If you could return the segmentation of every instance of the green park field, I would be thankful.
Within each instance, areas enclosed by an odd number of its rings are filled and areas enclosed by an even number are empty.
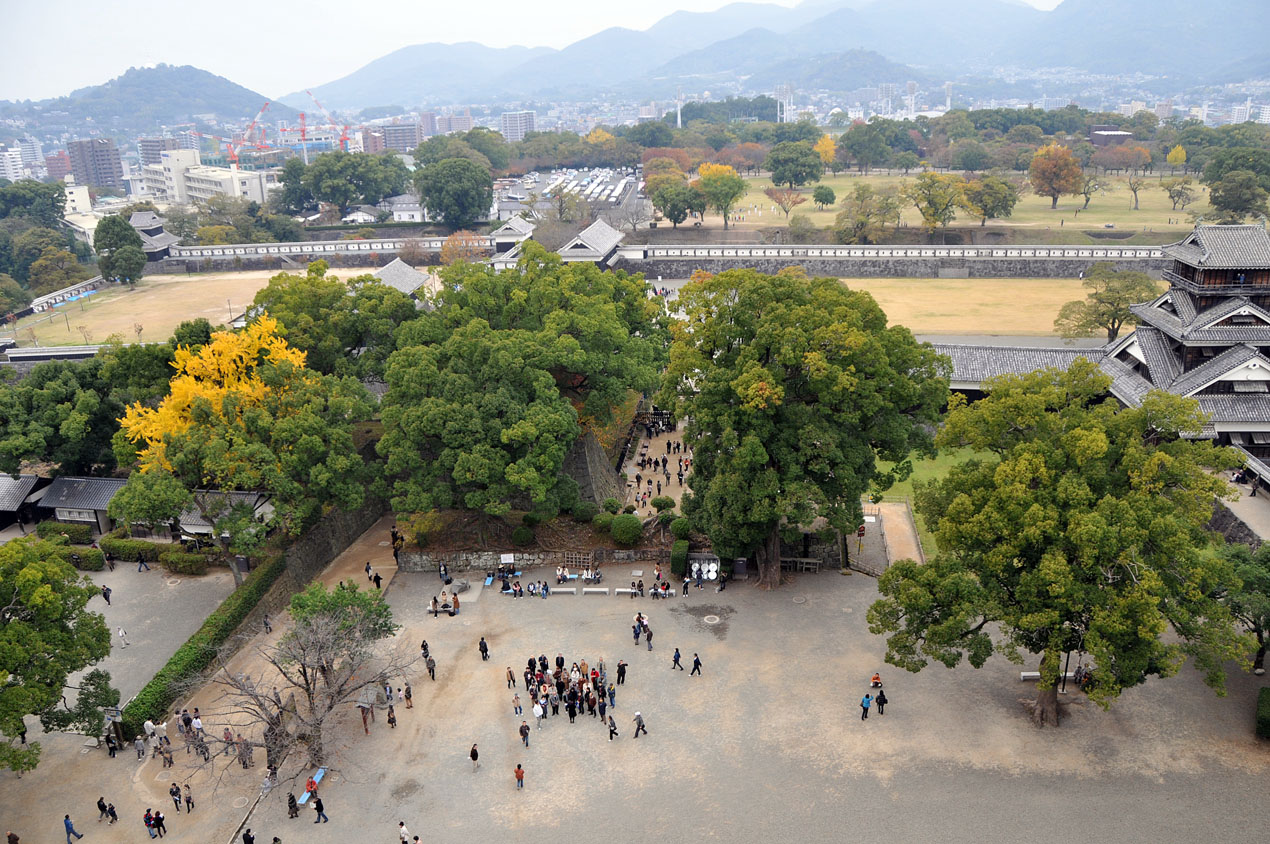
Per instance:
[[[1075,213],[1084,203],[1083,196],[1061,196],[1057,209],[1050,210],[1050,198],[1033,194],[1029,188],[1023,191],[1011,217],[987,222],[989,226],[1036,231],[1036,240],[1052,243],[1094,243],[1083,231],[1131,232],[1138,236],[1116,242],[1131,244],[1139,242],[1162,243],[1161,233],[1176,233],[1178,239],[1191,229],[1186,213],[1172,210],[1172,204],[1159,183],[1171,177],[1167,170],[1147,176],[1147,186],[1139,191],[1139,210],[1133,211],[1133,198],[1124,177],[1111,177],[1106,191],[1094,195],[1088,209]],[[801,188],[808,201],[796,207],[792,213],[806,214],[817,227],[833,224],[837,210],[831,206],[819,211],[811,199],[812,190],[819,184],[833,189],[839,202],[863,180],[876,187],[897,187],[917,176],[916,170],[907,177],[897,174],[851,174],[825,175],[820,182]],[[737,204],[735,225],[740,228],[759,228],[786,225],[785,216],[762,192],[773,185],[769,177],[747,178],[750,190]],[[1192,176],[1198,199],[1186,209],[1202,214],[1209,210],[1206,189]],[[905,206],[901,225],[920,226],[920,216],[914,207]],[[979,221],[960,212],[952,227],[976,226]],[[706,224],[712,227],[718,224],[718,214],[707,213]],[[1024,180],[1027,174],[1012,174]]]

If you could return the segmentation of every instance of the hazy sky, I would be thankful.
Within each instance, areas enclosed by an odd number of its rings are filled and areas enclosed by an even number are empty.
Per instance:
[[[102,83],[131,67],[162,63],[195,65],[271,97],[334,80],[397,48],[415,43],[477,41],[492,46],[523,45],[561,47],[613,25],[643,30],[673,10],[708,11],[726,5],[727,0],[642,0],[636,3],[616,3],[603,0],[373,0],[363,3],[340,0],[259,0],[253,3],[175,0],[0,0],[0,99],[38,99],[63,95],[78,87]],[[1060,0],[1022,0],[1040,8],[1053,8]],[[787,6],[797,5],[799,0],[766,0]]]

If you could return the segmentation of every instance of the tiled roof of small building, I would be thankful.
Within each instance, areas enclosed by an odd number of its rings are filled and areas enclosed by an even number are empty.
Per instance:
[[[53,480],[41,500],[41,507],[52,508],[82,509],[104,511],[113,497],[126,483],[124,479],[76,477],[60,477]]]
[[[938,352],[951,358],[953,365],[952,381],[980,383],[989,378],[1004,374],[1022,374],[1049,367],[1067,369],[1078,357],[1096,361],[1104,355],[1101,349],[1051,348],[956,344],[932,344]]]
[[[1165,254],[1192,266],[1209,269],[1270,269],[1270,236],[1262,224],[1246,225],[1198,225],[1183,241],[1164,247]]]

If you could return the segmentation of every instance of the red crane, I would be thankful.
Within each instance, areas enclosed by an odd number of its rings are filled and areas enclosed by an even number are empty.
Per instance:
[[[346,124],[341,127],[330,113],[316,98],[311,91],[306,90],[306,92],[318,107],[326,118],[332,130],[340,132],[340,147],[342,151],[347,151],[349,137],[348,133],[349,125]]]

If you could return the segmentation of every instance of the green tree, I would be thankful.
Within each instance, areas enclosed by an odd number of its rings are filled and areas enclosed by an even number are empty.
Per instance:
[[[902,170],[903,174],[907,175],[911,169],[920,166],[921,161],[917,154],[910,151],[902,151],[895,154],[892,160],[892,167]]]
[[[361,591],[356,583],[342,584],[329,591],[321,583],[310,583],[305,590],[292,595],[287,612],[296,623],[308,622],[321,617],[332,621],[341,634],[353,634],[367,638],[368,642],[391,637],[400,627],[394,623],[391,610],[384,599],[382,591]]]
[[[354,203],[375,204],[387,196],[398,194],[403,190],[409,176],[404,164],[395,154],[377,155],[331,151],[317,156],[303,171],[296,198],[304,199],[304,189],[317,201],[328,202],[338,206],[342,214]]]
[[[654,204],[666,218],[670,220],[674,228],[686,220],[690,212],[704,213],[705,202],[704,197],[698,189],[685,184],[666,186],[651,198]]]
[[[1104,191],[1107,187],[1107,183],[1104,178],[1091,171],[1083,174],[1081,189],[1077,192],[1084,197],[1084,203],[1081,210],[1087,209],[1094,194]]]
[[[949,162],[952,168],[973,173],[990,168],[992,159],[988,150],[981,144],[971,139],[954,144],[951,150]]]
[[[700,177],[694,185],[705,198],[707,205],[717,211],[723,218],[725,231],[728,227],[728,217],[733,206],[746,192],[747,185],[731,166],[721,165],[703,164],[700,170]]]
[[[126,253],[122,259],[117,259],[117,253],[124,248],[131,247],[142,254],[141,268],[145,268],[143,245],[140,235],[122,215],[109,215],[99,222],[94,233],[94,249],[98,256],[98,268],[103,277],[112,281],[131,280],[135,277],[126,277],[126,271],[140,273],[135,267],[135,253]]]
[[[498,171],[503,171],[507,169],[510,159],[510,146],[500,132],[484,127],[475,127],[462,136],[463,141],[471,147],[482,154],[490,163],[491,168]]]
[[[36,460],[57,464],[62,475],[92,474],[95,469],[113,469],[114,461],[111,439],[118,426],[117,418],[122,414],[123,406],[112,394],[109,384],[101,377],[102,360],[92,359],[80,362],[53,361],[37,365],[28,376],[19,382],[0,386],[0,470],[16,475],[24,460]]]
[[[66,237],[61,233],[50,228],[36,227],[24,231],[12,237],[11,244],[10,274],[20,282],[29,282],[31,266],[45,254],[46,250],[65,251],[67,246]]]
[[[870,124],[859,124],[852,127],[838,139],[838,155],[847,157],[854,162],[861,172],[868,173],[871,168],[882,164],[890,157],[891,151],[877,126]]]
[[[1080,192],[1084,184],[1083,174],[1080,164],[1070,149],[1056,144],[1050,144],[1037,150],[1033,156],[1029,168],[1029,177],[1034,190],[1037,194],[1051,198],[1051,209],[1057,208],[1057,197],[1066,194],[1075,194]]]
[[[1243,543],[1224,546],[1220,552],[1232,568],[1239,585],[1223,594],[1223,600],[1237,620],[1256,639],[1256,648],[1253,660],[1253,671],[1259,675],[1264,674],[1264,663],[1267,647],[1270,642],[1270,545],[1262,544],[1255,551]]]
[[[110,518],[129,527],[140,526],[156,529],[168,527],[175,537],[180,535],[179,525],[180,517],[194,504],[194,495],[185,485],[168,471],[157,469],[150,471],[136,471],[131,473],[127,482],[110,501],[107,512]]]
[[[938,228],[945,228],[955,218],[957,208],[965,205],[965,179],[955,174],[927,172],[918,175],[914,182],[906,184],[901,190],[901,196],[918,210],[922,217],[923,227],[932,232]]]
[[[9,314],[24,309],[31,301],[31,295],[19,285],[17,281],[7,274],[0,273],[0,316]]]
[[[272,197],[274,205],[283,212],[290,214],[301,214],[316,209],[317,202],[305,177],[307,168],[301,159],[293,157],[286,161],[279,176],[279,181],[282,186]]]
[[[1192,184],[1192,180],[1187,176],[1164,180],[1160,184],[1161,189],[1165,191],[1172,203],[1172,211],[1184,210],[1187,205],[1192,203],[1196,197],[1196,192]]]
[[[1270,208],[1267,204],[1268,193],[1257,174],[1248,170],[1233,170],[1225,173],[1221,179],[1215,182],[1210,182],[1210,202],[1224,222],[1240,223],[1250,216],[1270,216]]]
[[[101,615],[87,610],[88,602],[100,592],[90,580],[81,577],[61,556],[56,543],[25,536],[0,546],[0,592],[6,609],[0,615],[0,731],[6,740],[0,744],[0,765],[19,772],[35,768],[40,756],[40,742],[20,743],[20,737],[25,733],[24,716],[32,715],[46,716],[59,703],[69,675],[101,660],[110,650],[110,631]]]
[[[1138,324],[1138,319],[1130,309],[1132,305],[1152,300],[1159,294],[1159,284],[1144,273],[1135,271],[1116,271],[1112,263],[1100,262],[1093,265],[1085,276],[1083,286],[1089,291],[1084,300],[1073,300],[1062,305],[1054,326],[1064,338],[1071,338],[1088,336],[1105,330],[1108,343],[1114,341],[1122,327]]]
[[[819,185],[814,190],[812,196],[813,201],[821,211],[826,207],[832,206],[836,201],[836,195],[832,188],[825,185]]]
[[[468,160],[453,158],[430,164],[415,172],[414,181],[422,202],[430,216],[455,229],[467,227],[487,215],[493,201],[492,180],[489,171]]]
[[[805,142],[787,142],[776,144],[769,153],[763,167],[770,171],[773,183],[777,185],[785,184],[790,190],[810,182],[819,181],[824,168],[820,157],[810,143]]]
[[[1250,172],[1254,174],[1259,185],[1264,190],[1270,193],[1270,149],[1239,146],[1214,152],[1203,170],[1202,182],[1213,188],[1225,179],[1229,174],[1237,172]]]
[[[28,270],[28,285],[32,292],[38,295],[54,291],[89,278],[91,274],[87,268],[81,265],[73,254],[64,249],[50,247],[45,249],[40,258],[31,264]]]
[[[60,224],[65,204],[65,190],[62,181],[46,184],[31,180],[21,180],[0,189],[0,219],[9,218],[27,218],[38,226],[54,228]]]
[[[112,687],[110,674],[100,669],[92,669],[73,687],[76,691],[74,704],[68,704],[64,697],[50,709],[40,713],[41,725],[46,732],[73,732],[99,739],[104,733],[106,722],[104,708],[118,706],[121,697],[119,690]]]
[[[981,219],[981,226],[986,225],[986,219],[1009,218],[1019,198],[1018,190],[1012,183],[998,176],[986,175],[978,179],[972,180],[966,183],[963,191],[964,209]]]
[[[106,262],[110,273],[110,280],[134,284],[142,275],[147,262],[146,254],[139,248],[125,245],[112,254]],[[106,272],[103,268],[103,277]]]
[[[1251,649],[1248,637],[1238,634],[1231,612],[1213,595],[1235,581],[1229,564],[1204,550],[1213,499],[1228,494],[1225,480],[1207,470],[1235,465],[1232,452],[1183,436],[1205,424],[1195,400],[1153,391],[1137,407],[1121,408],[1107,393],[1111,380],[1083,358],[1066,371],[1053,369],[995,378],[984,384],[988,397],[969,405],[959,393],[952,397],[948,417],[936,440],[940,448],[967,447],[993,456],[960,464],[917,494],[918,511],[934,532],[939,553],[924,565],[902,560],[879,578],[880,599],[868,611],[871,632],[887,636],[887,662],[916,672],[934,660],[952,668],[965,656],[978,668],[996,651],[1021,664],[1027,652],[1040,658],[1041,679],[1033,717],[1038,724],[1058,723],[1057,687],[1065,652],[1084,651],[1095,663],[1089,697],[1103,706],[1152,675],[1170,676],[1189,655],[1218,693],[1223,693],[1225,661],[1242,659]]]
[[[685,320],[677,325],[659,404],[687,421],[686,438],[694,450],[691,491],[683,497],[684,513],[709,536],[719,556],[757,556],[761,585],[772,588],[780,582],[780,536],[821,519],[846,532],[862,522],[860,496],[872,484],[884,488],[910,472],[909,452],[931,453],[931,429],[947,396],[948,366],[928,345],[918,344],[906,328],[887,325],[884,313],[867,293],[849,290],[836,279],[810,279],[789,274],[766,276],[754,270],[734,270],[693,280],[679,291]],[[883,474],[877,461],[889,461],[894,468]]]
[[[670,147],[673,143],[673,134],[669,126],[659,121],[650,121],[635,125],[626,132],[626,139],[642,147],[651,148]],[[726,136],[724,136],[724,147],[727,143]]]
[[[894,188],[875,188],[867,183],[860,183],[843,199],[841,209],[835,219],[833,229],[838,242],[846,244],[863,244],[876,243],[885,232],[887,226],[897,226],[901,214],[900,197]]]

